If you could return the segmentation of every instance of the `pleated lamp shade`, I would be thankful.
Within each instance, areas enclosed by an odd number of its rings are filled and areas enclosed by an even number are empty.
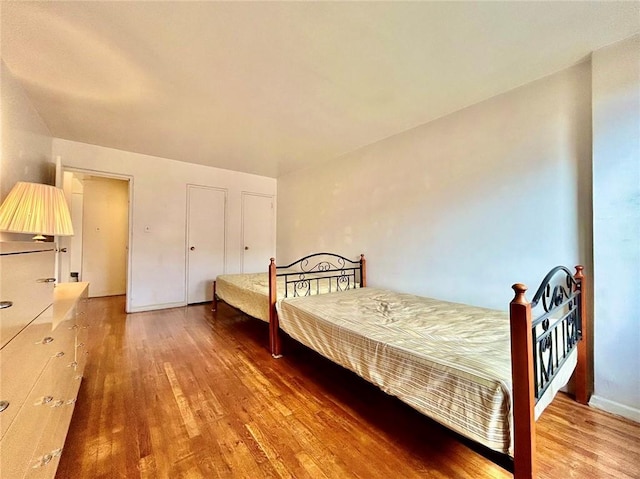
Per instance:
[[[0,207],[0,231],[16,233],[35,234],[34,240],[41,240],[45,238],[41,235],[58,236],[70,236],[74,234],[70,216],[63,190],[49,185],[23,182],[18,182],[12,189]]]

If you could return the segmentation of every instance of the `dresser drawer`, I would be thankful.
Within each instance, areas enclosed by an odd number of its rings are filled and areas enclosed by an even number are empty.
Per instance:
[[[3,477],[23,477],[26,471],[32,467],[38,452],[42,450],[40,444],[52,435],[58,424],[65,421],[67,425],[74,407],[78,384],[74,368],[69,366],[69,361],[63,357],[54,357],[49,360],[44,370],[37,380],[21,407],[20,407],[2,439],[2,446],[0,450],[0,459]]]
[[[0,351],[0,375],[1,379],[0,400],[9,401],[8,407],[0,413],[0,438],[2,438],[18,412],[18,405],[23,403],[37,380],[50,361],[55,360],[75,369],[76,355],[76,330],[72,318],[61,322],[56,329],[52,331],[53,312],[50,306],[4,347]]]
[[[4,346],[30,322],[51,304],[53,291],[54,261],[54,255],[53,246],[47,246],[45,251],[4,254],[0,255],[0,300],[5,305],[11,303],[11,306],[0,309],[0,348]]]
[[[50,420],[44,429],[40,440],[31,459],[30,466],[24,478],[52,478],[55,474],[60,456],[63,450],[66,437],[71,420],[77,398],[77,394],[81,380],[74,376],[74,380],[68,383],[68,389],[65,396],[67,398],[64,405],[60,407],[56,413],[50,416]]]
[[[77,364],[76,373],[80,375],[83,375],[89,353],[86,342],[79,342],[76,348],[75,360]]]
[[[55,303],[54,308],[53,330],[50,335],[58,342],[60,348],[62,348],[69,353],[70,361],[74,360],[75,358],[74,350],[76,346],[78,327],[75,321],[75,310],[70,310],[65,318],[56,320],[55,315]]]
[[[0,412],[0,474],[2,478],[53,478],[71,419],[86,359],[86,347],[79,343],[86,343],[85,313],[88,283],[59,284],[54,288],[51,279],[54,269],[54,244],[16,243],[0,243],[0,300],[12,302],[10,307],[0,309],[0,400],[6,401],[8,407]]]
[[[74,329],[74,359],[76,364],[75,369],[80,376],[83,372],[87,354],[88,324],[87,317],[88,283],[81,282],[79,283],[64,283],[57,286],[55,292],[54,313],[63,314],[63,309],[66,303],[68,306],[72,300],[73,308],[72,312],[67,312],[67,316],[71,318],[72,325],[68,326],[65,321],[64,327]]]
[[[88,354],[88,322],[86,319],[85,311],[79,310],[77,317],[76,344],[76,360],[79,364],[78,370],[81,374],[84,369],[84,365],[86,362],[86,358]]]
[[[33,387],[51,360],[66,362],[73,362],[75,356],[74,331],[52,331],[52,310],[50,306],[31,323],[16,337],[0,350],[0,374],[1,380],[0,399],[9,402],[8,407],[0,413],[0,439],[4,436]]]

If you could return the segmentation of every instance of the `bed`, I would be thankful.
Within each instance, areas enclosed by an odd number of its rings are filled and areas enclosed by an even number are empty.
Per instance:
[[[454,431],[501,454],[512,462],[514,476],[518,479],[535,477],[535,419],[574,373],[577,400],[585,405],[588,401],[584,278],[582,266],[577,266],[575,274],[560,265],[547,274],[530,303],[525,299],[526,285],[513,284],[515,295],[507,313],[372,288],[346,290],[339,295],[278,295],[272,286],[270,293],[272,355],[281,356],[280,331],[352,371]],[[292,290],[296,290],[296,278],[285,273],[278,277],[270,270],[271,284],[290,278]],[[532,310],[540,313],[532,320]]]
[[[213,283],[213,299],[212,310],[217,311],[218,302],[222,301],[250,316],[270,323],[270,352],[280,349],[278,330],[277,313],[274,305],[283,298],[304,297],[339,292],[366,286],[366,260],[363,254],[355,261],[334,253],[319,252],[311,254],[285,265],[277,266],[274,258],[271,258],[267,273],[252,273],[219,275]]]

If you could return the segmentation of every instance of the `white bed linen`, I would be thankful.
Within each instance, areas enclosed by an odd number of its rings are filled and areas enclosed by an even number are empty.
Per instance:
[[[512,455],[510,337],[508,314],[503,312],[371,288],[364,288],[328,295],[286,299],[278,304],[280,327],[292,337],[328,358],[352,371],[447,427],[494,450]]]

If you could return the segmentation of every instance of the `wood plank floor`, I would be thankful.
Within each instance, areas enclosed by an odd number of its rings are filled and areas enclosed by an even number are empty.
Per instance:
[[[90,299],[90,357],[56,478],[280,478],[508,478],[512,475],[471,448],[459,438],[383,392],[292,341],[285,342],[285,358],[273,360],[267,350],[267,324],[248,318],[223,303],[215,316],[207,305],[125,315],[123,297]],[[537,423],[540,478],[640,478],[640,425],[579,405],[561,394]]]

